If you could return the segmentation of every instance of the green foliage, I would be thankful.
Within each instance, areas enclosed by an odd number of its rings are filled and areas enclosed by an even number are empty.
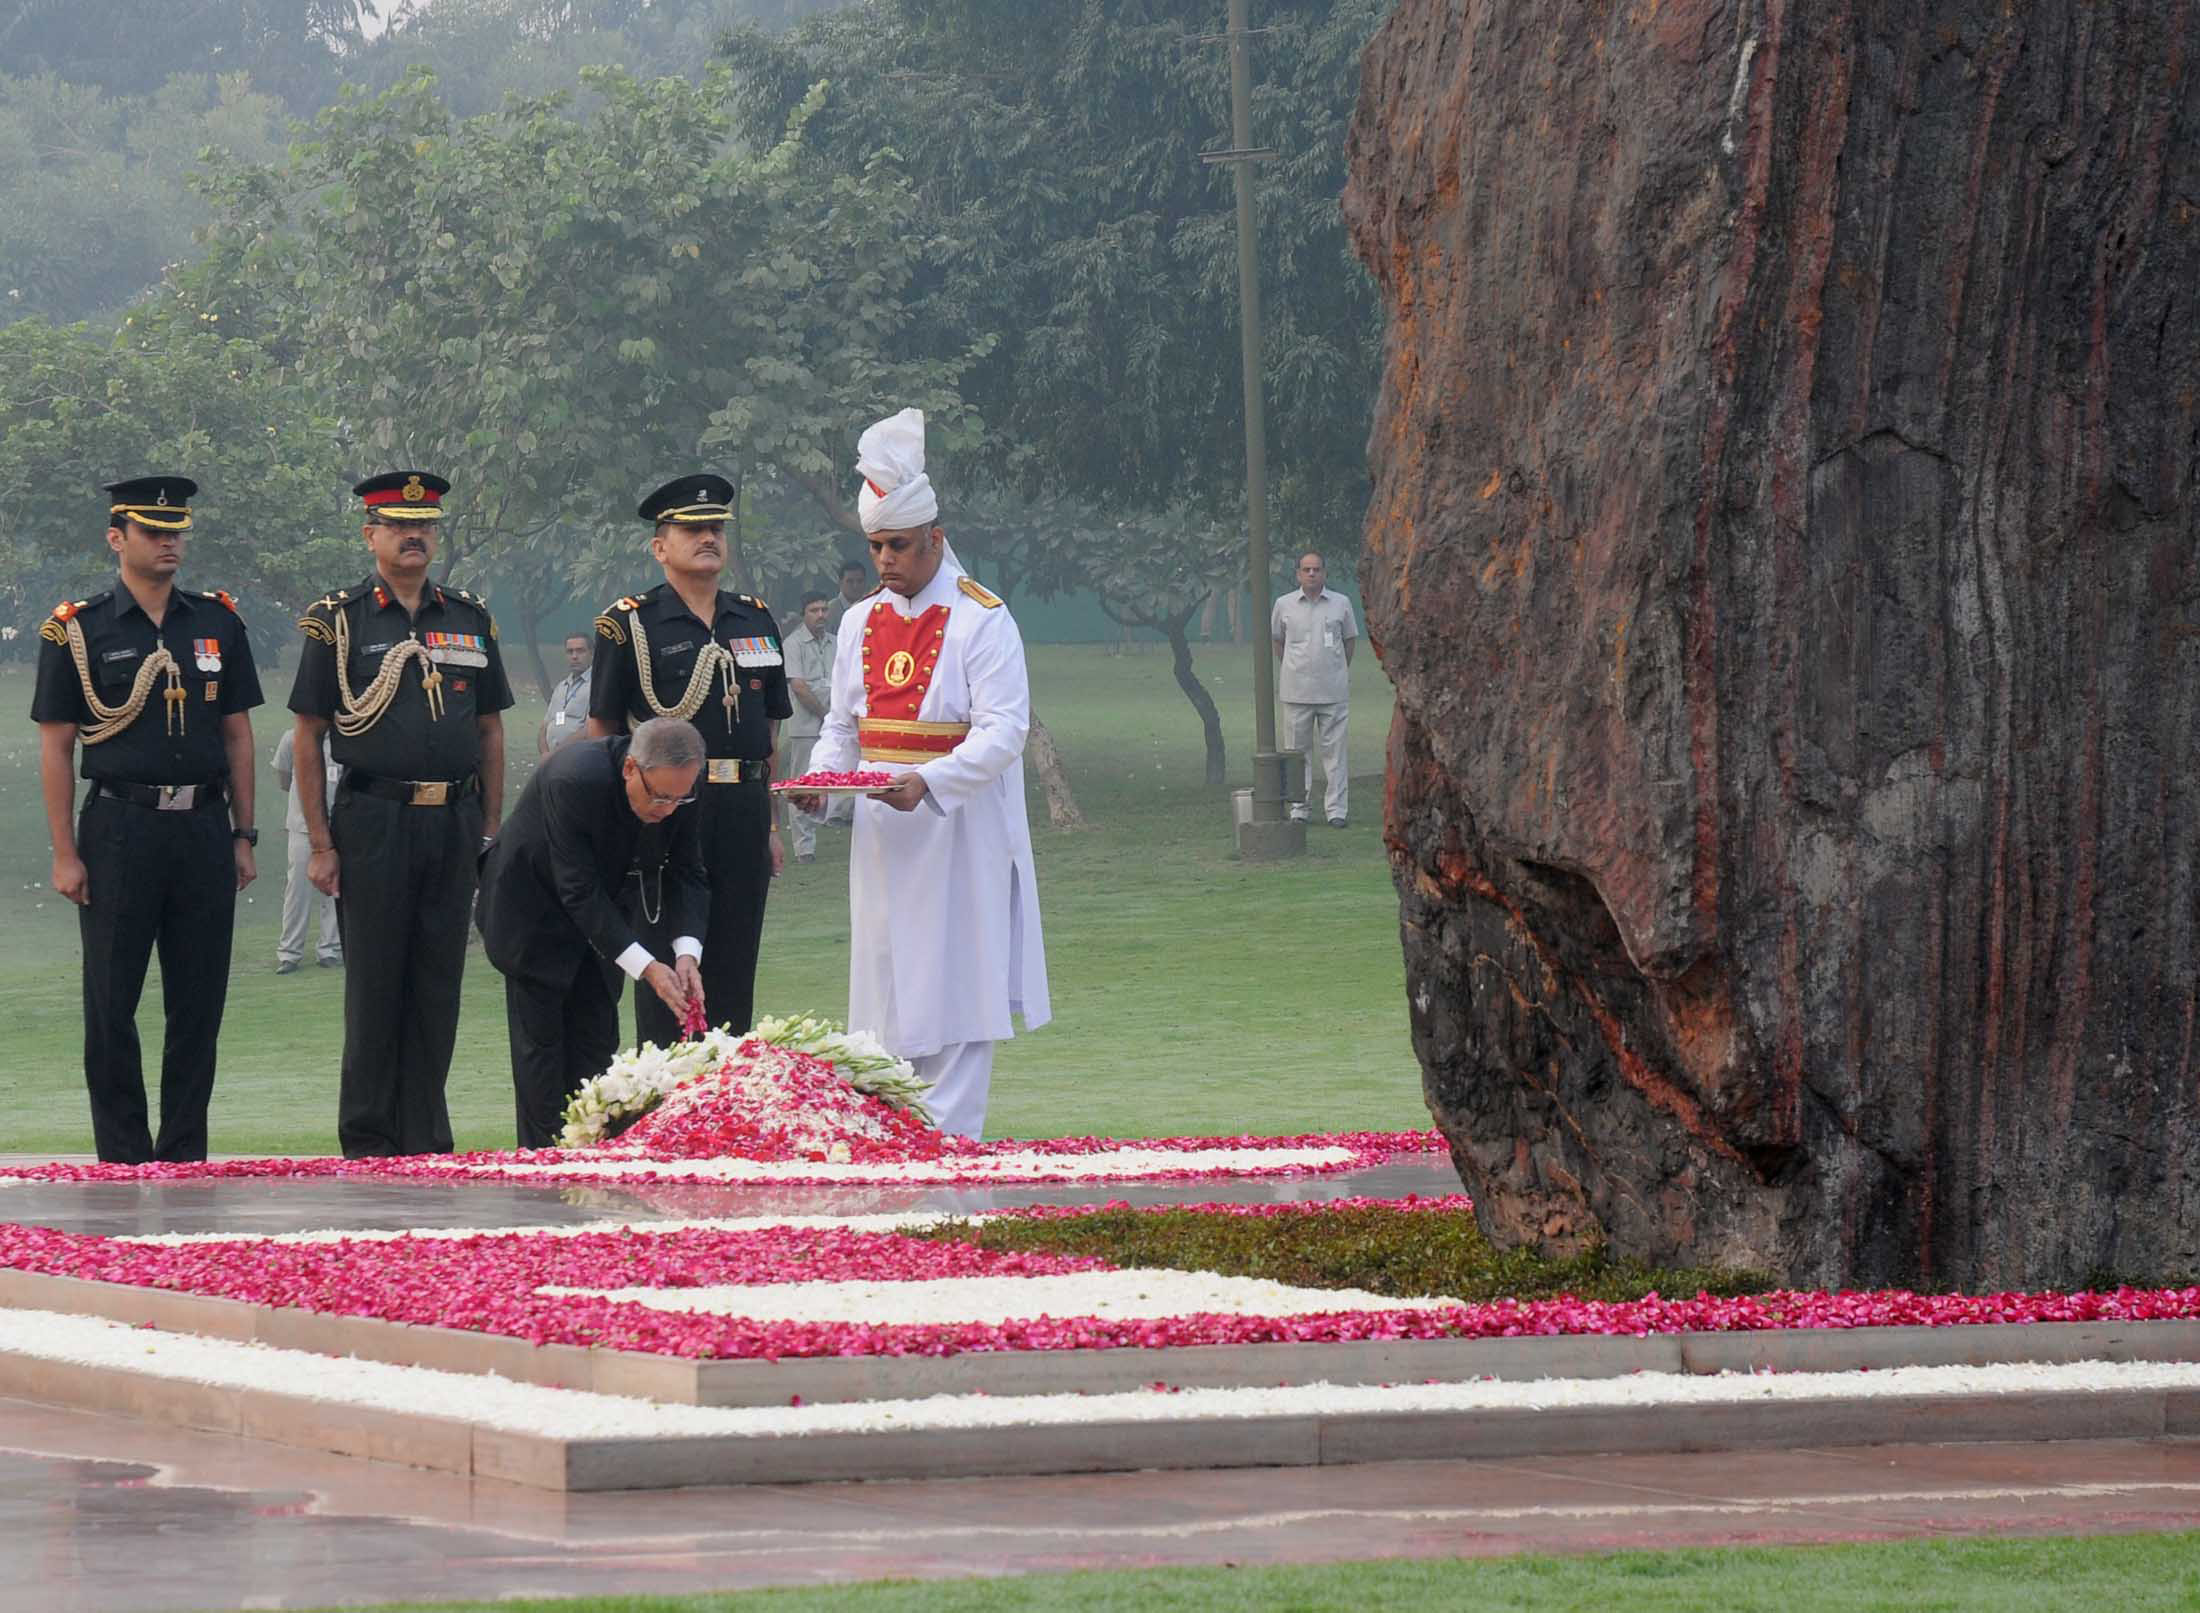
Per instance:
[[[193,255],[192,233],[206,213],[184,182],[201,149],[221,146],[249,158],[269,158],[281,149],[285,119],[280,102],[251,89],[245,75],[176,77],[146,97],[117,97],[51,76],[0,79],[0,282],[0,322],[37,315],[59,323],[96,316],[118,318],[124,306],[160,280],[164,267]]]
[[[760,152],[734,142],[724,109],[723,71],[697,82],[589,68],[585,110],[563,96],[510,100],[493,115],[454,119],[424,71],[377,98],[350,96],[328,109],[283,165],[219,163],[206,187],[218,208],[207,255],[182,281],[342,412],[355,465],[432,465],[454,479],[443,557],[456,576],[509,578],[522,641],[575,582],[594,595],[632,588],[647,564],[632,506],[661,477],[706,464],[741,478],[768,471],[808,488],[835,512],[856,425],[905,402],[925,406],[946,449],[977,438],[979,426],[953,389],[966,358],[902,356],[913,203],[891,162],[839,168],[805,145],[801,116]]]
[[[1073,497],[1115,513],[1185,502],[1237,519],[1243,462],[1234,202],[1227,170],[1202,164],[1198,152],[1228,145],[1227,58],[1197,36],[1222,27],[1223,5],[1189,8],[1156,0],[866,0],[773,40],[751,32],[728,41],[744,127],[753,137],[774,126],[825,77],[836,85],[809,122],[814,142],[847,160],[892,150],[907,169],[927,225],[916,312],[944,355],[966,350],[975,333],[1000,333],[1000,343],[968,373],[963,390],[995,430],[993,468],[1024,492]],[[1256,61],[1255,140],[1282,152],[1258,171],[1269,437],[1280,542],[1336,542],[1356,530],[1365,484],[1363,451],[1378,338],[1377,310],[1339,218],[1345,128],[1357,93],[1357,57],[1385,9],[1375,0],[1262,0]]]
[[[201,482],[183,577],[187,585],[230,590],[257,631],[288,633],[298,607],[358,559],[356,526],[346,542],[334,422],[317,414],[312,400],[254,344],[223,334],[216,319],[174,299],[133,315],[116,333],[23,320],[0,330],[0,608],[16,623],[41,615],[60,599],[109,584],[115,564],[104,539],[107,502],[98,484],[125,475],[171,469]]]
[[[23,74],[47,74],[124,95],[149,95],[175,73],[249,74],[256,84],[282,97],[295,110],[309,110],[332,93],[344,55],[363,43],[362,21],[372,10],[371,0],[97,0],[20,0],[0,11],[0,59]]]
[[[582,67],[617,64],[644,78],[669,75],[695,78],[713,58],[716,39],[738,25],[776,29],[828,7],[837,0],[406,0],[396,7],[388,28],[350,65],[350,80],[372,91],[390,88],[416,67],[434,71],[446,103],[461,116],[494,111],[508,94],[536,97],[575,87]]]
[[[1659,1270],[1594,1251],[1566,1260],[1545,1259],[1525,1250],[1498,1251],[1483,1238],[1470,1212],[1358,1206],[1258,1216],[1191,1209],[1110,1209],[1066,1218],[995,1218],[979,1223],[952,1223],[914,1235],[1006,1252],[1040,1251],[1100,1257],[1119,1267],[1209,1271],[1317,1288],[1356,1288],[1394,1297],[1454,1296],[1471,1301],[1573,1297],[1595,1300],[1634,1300],[1649,1294],[1733,1296],[1767,1291],[1775,1281],[1765,1274],[1711,1269]]]

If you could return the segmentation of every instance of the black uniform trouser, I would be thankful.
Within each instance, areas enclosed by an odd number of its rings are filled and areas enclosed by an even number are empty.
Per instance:
[[[761,778],[734,783],[700,783],[702,857],[709,884],[708,925],[700,967],[709,1022],[744,1032],[753,1021],[754,983],[770,877],[769,849],[770,805],[767,782]],[[639,937],[659,962],[671,963],[674,936],[661,905],[656,874],[644,874],[643,902],[636,913]],[[653,990],[637,981],[634,992],[637,1039],[668,1046],[682,1038],[675,1016]]]
[[[555,986],[507,974],[505,983],[519,1147],[532,1148],[554,1147],[562,1131],[565,1105],[586,1080],[604,1072],[618,1050],[618,1010],[615,989],[605,978],[603,966],[594,953],[583,953],[570,980]]]
[[[339,923],[345,955],[345,1027],[338,1114],[339,1143],[346,1158],[451,1152],[452,1138],[444,1092],[455,1041],[483,815],[478,793],[442,806],[416,806],[340,788],[329,820],[339,861]]]
[[[86,866],[89,900],[80,910],[86,1073],[96,1149],[103,1163],[202,1161],[207,1155],[207,1112],[216,1071],[216,1047],[225,1005],[236,902],[236,869],[228,815],[222,802],[186,811],[163,811],[93,794],[78,820],[78,854]],[[164,1028],[160,1088],[161,1125],[157,1142],[150,1132],[136,1014],[155,945],[161,961]]]

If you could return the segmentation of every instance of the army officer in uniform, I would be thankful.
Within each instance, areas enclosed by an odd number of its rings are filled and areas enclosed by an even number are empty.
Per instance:
[[[368,478],[354,488],[366,506],[363,533],[376,567],[363,581],[319,600],[299,622],[305,639],[292,693],[296,755],[313,756],[328,732],[332,761],[346,770],[332,805],[321,769],[300,768],[295,781],[313,853],[307,869],[315,886],[336,898],[347,968],[338,1133],[346,1157],[447,1152],[453,1147],[444,1090],[454,1045],[477,860],[500,821],[505,752],[501,713],[513,703],[490,613],[474,595],[436,585],[429,576],[447,480],[423,472],[402,470]]]
[[[651,717],[676,716],[698,727],[706,746],[701,819],[703,859],[710,886],[708,941],[700,969],[711,1021],[742,1032],[752,1023],[754,982],[768,884],[785,862],[769,790],[778,722],[792,713],[777,624],[762,600],[717,587],[726,562],[725,526],[734,489],[724,477],[699,473],[667,483],[642,500],[637,514],[654,527],[650,547],[667,580],[643,594],[619,600],[597,618],[591,690],[590,737],[609,737]],[[637,1038],[668,1045],[680,1038],[676,1019],[653,994],[636,991]],[[673,938],[660,922],[643,928],[642,941],[658,956],[668,955]]]
[[[227,595],[176,588],[196,483],[182,476],[151,476],[108,484],[107,542],[120,563],[116,587],[61,606],[44,622],[31,716],[39,724],[41,779],[53,849],[53,888],[79,907],[87,1080],[97,1153],[103,1163],[202,1161],[208,1152],[207,1116],[228,979],[236,895],[255,877],[254,754],[249,712],[262,698],[246,630]],[[151,953],[159,947],[165,1020],[158,1137],[151,1132],[135,1018]],[[88,789],[78,819],[71,825],[72,763],[80,739]]]

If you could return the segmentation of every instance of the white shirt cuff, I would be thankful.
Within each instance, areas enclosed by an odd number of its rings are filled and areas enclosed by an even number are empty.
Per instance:
[[[700,960],[702,953],[702,944],[698,939],[690,936],[676,937],[673,943],[673,953],[676,958],[685,957]]]
[[[631,978],[638,981],[654,958],[647,948],[637,942],[629,945],[615,960],[619,968]]]

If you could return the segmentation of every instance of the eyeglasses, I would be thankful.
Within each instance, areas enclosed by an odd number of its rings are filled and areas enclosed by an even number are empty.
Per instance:
[[[692,803],[697,797],[693,794],[670,796],[657,793],[648,779],[647,770],[637,767],[637,774],[644,786],[645,795],[649,803],[656,806],[677,807]]]

